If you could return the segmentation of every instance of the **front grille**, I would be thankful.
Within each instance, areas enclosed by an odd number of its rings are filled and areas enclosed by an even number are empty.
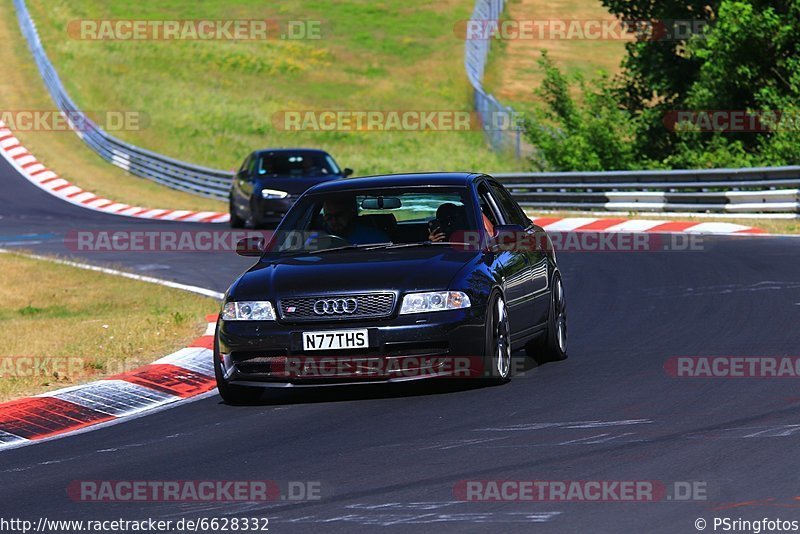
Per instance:
[[[395,293],[372,293],[368,294],[359,294],[289,298],[279,300],[278,306],[281,319],[291,322],[336,321],[358,319],[375,319],[389,317],[393,312],[395,301]],[[354,299],[357,305],[354,313],[347,313],[343,311],[320,315],[314,312],[314,307],[317,301],[335,301],[339,299]]]

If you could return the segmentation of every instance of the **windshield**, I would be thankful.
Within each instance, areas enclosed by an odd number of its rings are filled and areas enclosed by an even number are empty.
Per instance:
[[[290,152],[281,151],[265,153],[259,156],[255,169],[257,176],[272,177],[293,177],[339,175],[341,171],[331,156],[325,153],[304,151]]]
[[[270,244],[267,256],[307,253],[321,253],[366,248],[464,242],[468,236],[478,236],[468,188],[434,188],[392,188],[354,191],[332,194],[314,194],[301,199],[287,215]]]

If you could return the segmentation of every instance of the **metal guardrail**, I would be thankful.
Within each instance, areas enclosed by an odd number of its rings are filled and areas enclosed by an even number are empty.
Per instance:
[[[20,26],[36,62],[38,69],[51,96],[59,109],[68,117],[81,117],[81,128],[74,130],[85,143],[105,160],[135,175],[149,179],[171,188],[215,199],[227,199],[233,173],[204,167],[180,161],[127,143],[107,133],[82,113],[67,93],[56,71],[45,52],[24,0],[14,0]]]
[[[495,175],[523,206],[537,209],[566,210],[573,209],[614,211],[697,212],[752,214],[800,214],[800,166],[734,169],[592,172],[530,173]]]
[[[516,113],[511,107],[501,104],[495,97],[484,90],[482,83],[492,39],[475,38],[470,29],[472,24],[484,28],[499,21],[504,8],[505,0],[477,0],[471,17],[467,25],[465,39],[465,67],[468,78],[473,88],[474,98],[474,108],[480,118],[487,139],[495,151],[512,151],[519,160],[521,153],[522,133],[520,128],[516,127]]]

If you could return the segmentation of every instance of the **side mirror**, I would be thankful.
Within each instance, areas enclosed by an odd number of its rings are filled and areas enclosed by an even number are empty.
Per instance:
[[[236,247],[236,252],[239,256],[250,257],[260,257],[264,251],[266,244],[265,239],[260,237],[249,237],[238,240]]]
[[[494,239],[496,244],[504,250],[514,250],[525,234],[525,230],[521,225],[515,224],[508,224],[504,225],[499,225],[495,226],[495,234]]]
[[[347,177],[353,174],[354,173],[353,169],[349,168],[344,168],[343,171],[343,176],[346,177]]]

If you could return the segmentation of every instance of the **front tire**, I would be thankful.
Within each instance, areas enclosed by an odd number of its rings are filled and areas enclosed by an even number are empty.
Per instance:
[[[567,318],[566,305],[562,281],[559,273],[555,273],[553,277],[547,330],[546,334],[530,342],[526,348],[527,354],[542,363],[552,361],[560,361],[567,358]]]
[[[263,391],[258,388],[229,384],[224,380],[218,346],[218,342],[215,338],[214,349],[214,369],[218,392],[225,403],[232,405],[246,405],[256,403],[261,397]]]
[[[496,293],[490,298],[486,313],[486,332],[484,356],[484,376],[490,384],[501,384],[510,380],[512,351],[511,347],[510,326],[507,307],[501,294]]]
[[[240,386],[228,384],[223,381],[217,380],[217,386],[220,396],[226,404],[237,406],[250,405],[256,403],[261,397],[261,392],[259,389],[245,386]]]
[[[240,228],[244,228],[245,224],[245,220],[239,217],[236,211],[234,203],[232,198],[230,198],[229,203],[230,223],[230,227],[235,229]]]

